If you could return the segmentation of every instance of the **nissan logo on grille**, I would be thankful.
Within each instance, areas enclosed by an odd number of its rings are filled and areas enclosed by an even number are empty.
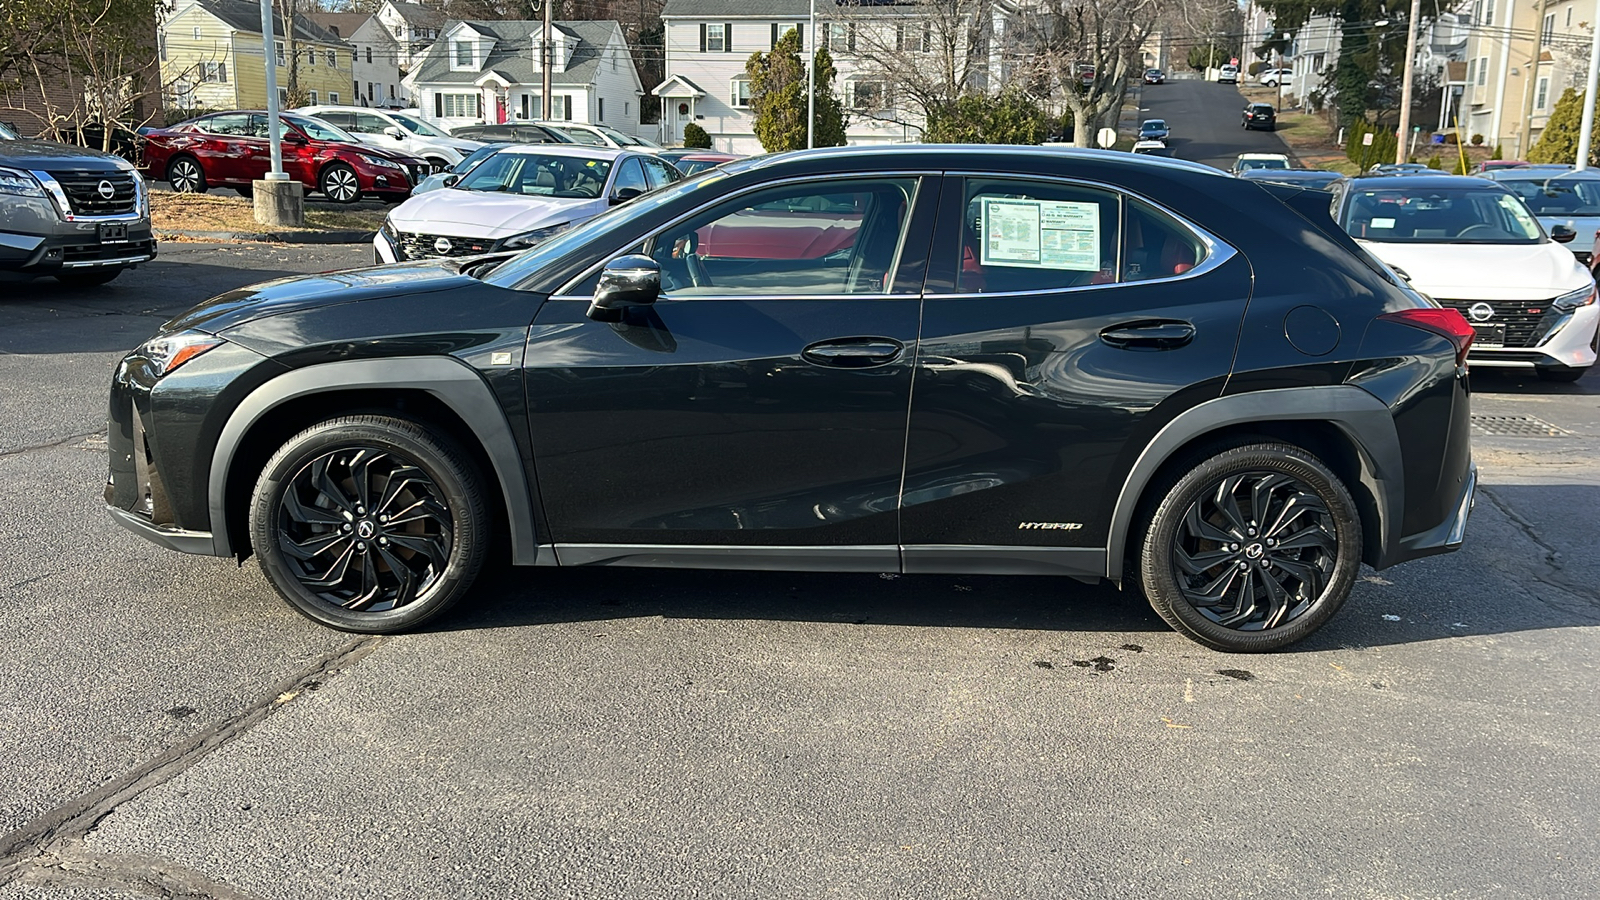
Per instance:
[[[448,238],[442,237],[438,237],[434,243],[434,250],[441,255],[446,255],[450,253],[453,248],[453,244]]]
[[[115,195],[115,187],[109,180],[101,180],[97,186],[97,191],[101,197],[107,200],[113,199]]]
[[[1494,314],[1494,309],[1489,303],[1483,302],[1478,302],[1469,307],[1468,314],[1471,319],[1476,322],[1485,322],[1492,318]]]

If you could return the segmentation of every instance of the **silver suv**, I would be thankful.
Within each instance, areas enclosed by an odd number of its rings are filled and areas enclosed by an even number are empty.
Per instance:
[[[31,276],[52,275],[68,285],[89,286],[108,283],[124,270],[155,258],[157,251],[152,232],[148,190],[132,164],[116,156],[57,143],[20,139],[14,132],[0,124],[0,271]]]

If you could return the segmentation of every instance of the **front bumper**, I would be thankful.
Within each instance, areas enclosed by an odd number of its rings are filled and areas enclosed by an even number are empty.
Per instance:
[[[130,223],[90,219],[71,222],[61,222],[47,202],[23,198],[20,203],[9,203],[0,220],[0,271],[46,276],[57,272],[112,267],[126,267],[153,260],[158,254],[149,219],[137,219]],[[126,229],[126,240],[103,242],[100,235],[100,224],[118,225]],[[43,203],[44,209],[30,208]]]
[[[1569,312],[1550,309],[1534,326],[1527,339],[1515,342],[1508,340],[1506,346],[1498,348],[1482,348],[1475,343],[1469,351],[1468,361],[1473,367],[1529,369],[1547,367],[1584,368],[1595,365],[1600,344],[1600,304],[1591,304]]]

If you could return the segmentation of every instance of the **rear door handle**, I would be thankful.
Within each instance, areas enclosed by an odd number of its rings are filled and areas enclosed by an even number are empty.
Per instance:
[[[900,342],[880,337],[859,337],[834,339],[811,344],[802,350],[802,357],[813,364],[839,368],[864,368],[885,365],[899,358],[904,348]]]
[[[1125,323],[1102,330],[1099,335],[1103,342],[1119,349],[1172,349],[1184,346],[1194,339],[1195,327],[1187,322],[1170,321],[1149,321]]]

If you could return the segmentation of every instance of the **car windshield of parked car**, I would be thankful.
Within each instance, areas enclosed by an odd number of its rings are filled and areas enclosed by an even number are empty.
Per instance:
[[[451,169],[452,174],[465,175],[473,170],[486,159],[509,145],[505,143],[490,143],[473,152],[464,158]]]
[[[1499,183],[1511,190],[1524,201],[1535,215],[1555,217],[1570,216],[1600,216],[1600,180],[1587,180],[1554,178],[1544,179],[1524,178],[1520,179],[1500,179]]]
[[[1402,243],[1444,243],[1528,244],[1542,242],[1543,234],[1536,220],[1519,198],[1508,192],[1481,190],[1416,188],[1353,191],[1344,206],[1341,224],[1352,236],[1368,241]]]
[[[415,134],[428,137],[450,137],[447,133],[421,120],[397,113],[390,113],[389,116],[407,130]]]
[[[1286,159],[1261,158],[1263,159],[1241,159],[1237,161],[1236,166],[1239,171],[1247,171],[1253,169],[1289,169],[1290,165]]]
[[[526,196],[579,199],[596,199],[600,197],[612,166],[612,160],[516,152],[501,152],[493,155],[453,186],[458,190],[507,193]]]
[[[342,129],[317,119],[306,117],[297,117],[282,116],[280,123],[280,138],[282,133],[282,127],[284,123],[290,124],[302,131],[314,140],[354,143],[358,142],[354,136]]]
[[[1142,130],[1165,130],[1167,126],[1163,120],[1157,119],[1151,119],[1144,122],[1142,126]]]
[[[0,140],[18,140],[20,139],[17,134],[3,124],[0,124]]]

